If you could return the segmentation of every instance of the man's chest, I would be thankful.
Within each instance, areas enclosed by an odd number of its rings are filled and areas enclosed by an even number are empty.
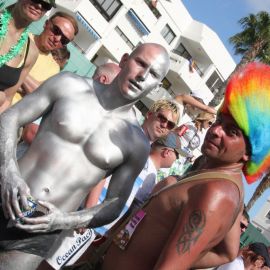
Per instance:
[[[127,152],[128,140],[132,135],[134,128],[133,124],[123,117],[116,114],[106,112],[96,105],[92,103],[85,102],[81,102],[79,107],[74,102],[66,103],[56,105],[59,105],[53,109],[52,114],[49,120],[54,133],[56,133],[59,138],[68,144],[78,148],[92,164],[104,169],[110,169],[122,163]]]

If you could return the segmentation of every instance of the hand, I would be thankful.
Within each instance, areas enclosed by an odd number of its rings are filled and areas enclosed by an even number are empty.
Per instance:
[[[10,176],[5,176],[4,179],[6,181],[2,181],[1,186],[1,192],[2,206],[4,213],[4,214],[7,219],[10,218],[14,220],[18,217],[22,217],[22,213],[21,208],[28,209],[27,197],[31,197],[30,192],[30,190],[28,186],[22,178],[18,175],[14,173]]]
[[[69,215],[68,213],[63,212],[56,207],[52,204],[48,202],[44,202],[38,201],[39,204],[47,209],[48,209],[48,214],[42,215],[44,216],[34,217],[22,217],[15,225],[15,227],[26,231],[30,233],[44,233],[53,231],[61,229],[70,229],[74,227],[75,225],[74,221],[75,221],[74,217]]]

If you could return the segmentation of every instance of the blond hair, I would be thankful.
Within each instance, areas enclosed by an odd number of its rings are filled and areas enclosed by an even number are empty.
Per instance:
[[[176,123],[178,123],[180,116],[180,111],[177,103],[172,100],[160,99],[153,103],[149,110],[149,112],[151,112],[155,113],[161,110],[171,110],[177,116]]]

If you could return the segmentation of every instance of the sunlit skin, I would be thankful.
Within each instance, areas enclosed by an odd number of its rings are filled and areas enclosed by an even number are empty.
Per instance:
[[[143,209],[146,215],[133,234],[125,250],[121,250],[115,243],[111,244],[106,254],[102,270],[111,270],[113,265],[114,269],[123,270],[127,269],[131,270],[136,269],[146,270],[150,269],[159,270],[175,269],[184,270],[192,268],[207,268],[220,265],[234,259],[237,255],[239,248],[240,224],[243,208],[241,196],[243,196],[242,171],[244,165],[248,158],[246,151],[246,142],[242,132],[230,115],[219,115],[217,122],[209,130],[203,148],[203,156],[197,169],[194,173],[198,174],[198,180],[185,183],[181,181],[177,182],[177,177],[171,176],[160,182],[161,188],[155,188],[155,194]],[[226,177],[218,179],[209,177],[204,179],[200,177],[200,172],[210,172],[212,168],[219,176],[225,173],[233,178],[235,182],[233,183]]]
[[[242,131],[231,116],[227,114],[220,114],[217,118],[216,122],[210,127],[206,134],[204,142],[202,146],[202,151],[209,160],[214,160],[213,162],[225,165],[225,164],[233,162],[237,162],[242,159],[244,161],[248,161],[247,151],[247,147],[245,138]]]

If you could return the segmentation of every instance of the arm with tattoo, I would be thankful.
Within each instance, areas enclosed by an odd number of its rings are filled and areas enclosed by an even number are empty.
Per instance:
[[[164,247],[153,270],[163,270],[170,269],[185,270],[195,266],[198,261],[210,250],[220,243],[230,229],[232,223],[232,219],[234,211],[237,207],[237,203],[239,196],[237,188],[235,185],[226,181],[213,181],[202,184],[196,184],[187,189],[187,197],[183,199],[183,203],[179,211],[178,218]]]

